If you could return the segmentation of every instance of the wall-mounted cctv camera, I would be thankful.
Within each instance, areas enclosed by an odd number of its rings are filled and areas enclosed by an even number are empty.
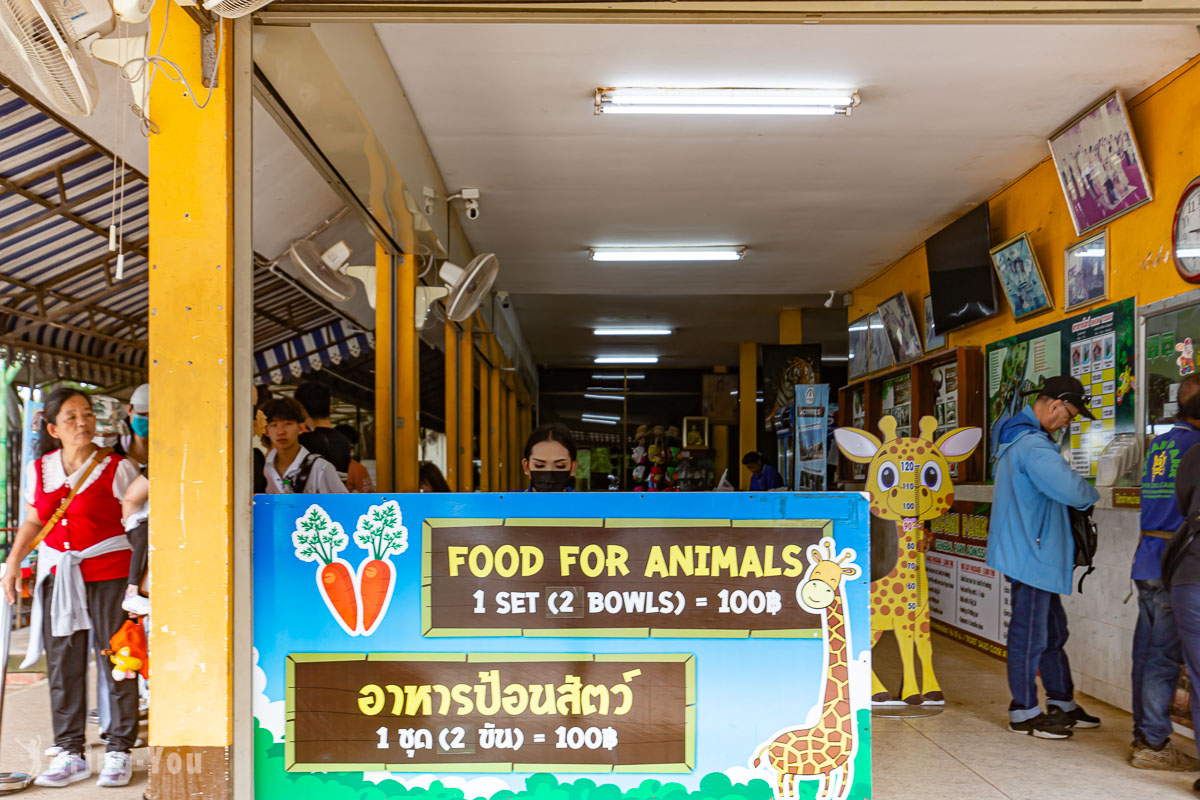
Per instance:
[[[496,299],[503,309],[508,309],[511,307],[511,300],[508,291],[501,290],[496,292]]]
[[[461,196],[464,201],[466,215],[469,220],[475,220],[479,218],[480,214],[480,205],[479,200],[481,195],[480,190],[476,188],[468,187],[461,190]]]
[[[839,309],[849,306],[852,298],[852,293],[843,291],[833,290],[829,290],[829,297],[825,300],[823,304],[826,309]]]

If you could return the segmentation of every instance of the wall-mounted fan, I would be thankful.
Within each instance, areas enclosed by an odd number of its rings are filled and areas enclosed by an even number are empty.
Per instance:
[[[119,67],[146,55],[146,36],[123,38],[106,37],[115,29],[117,19],[136,24],[146,20],[153,0],[0,0],[0,31],[21,60],[36,85],[53,105],[67,115],[90,115],[98,102],[98,85],[91,58],[96,58]],[[143,80],[131,81],[135,103],[145,112],[145,70],[141,70]]]
[[[354,251],[344,241],[340,241],[322,253],[310,239],[301,239],[293,242],[289,249],[289,255],[305,284],[326,299],[336,302],[346,302],[355,296],[359,283],[364,287],[369,305],[374,308],[376,304],[376,269],[374,265],[353,266],[348,263]]]
[[[417,286],[415,308],[415,325],[418,330],[423,330],[431,303],[440,298],[446,297],[446,317],[458,323],[470,317],[488,294],[498,274],[499,263],[495,253],[484,253],[471,260],[465,269],[449,261],[443,263],[438,274],[443,286],[439,287]]]
[[[206,0],[203,4],[203,8],[214,13],[223,18],[238,18],[248,15],[269,4],[273,0]]]

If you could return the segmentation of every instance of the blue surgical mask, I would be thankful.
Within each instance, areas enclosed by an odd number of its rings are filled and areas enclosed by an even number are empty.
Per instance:
[[[130,421],[131,428],[134,434],[142,438],[148,438],[149,428],[149,416],[135,414]]]

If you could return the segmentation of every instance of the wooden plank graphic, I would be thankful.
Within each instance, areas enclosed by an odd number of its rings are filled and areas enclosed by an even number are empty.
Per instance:
[[[427,636],[631,636],[743,638],[751,636],[819,637],[820,618],[800,606],[795,593],[806,568],[805,551],[831,527],[828,520],[751,521],[711,519],[693,520],[512,520],[426,521],[423,532],[423,634]]]
[[[293,654],[288,657],[286,764],[288,771],[435,771],[442,768],[458,772],[686,772],[694,768],[695,658],[685,654],[594,655],[586,654]]]

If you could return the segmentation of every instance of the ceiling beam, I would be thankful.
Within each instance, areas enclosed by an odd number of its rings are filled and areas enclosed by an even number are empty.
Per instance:
[[[0,314],[7,315],[29,321],[29,324],[21,325],[10,332],[0,335],[0,341],[18,341],[21,335],[31,330],[44,326],[49,326],[110,342],[125,347],[136,350],[147,351],[147,344],[143,341],[134,340],[109,335],[96,330],[81,327],[65,323],[42,319],[37,315],[8,308],[0,307]]]
[[[44,315],[44,298],[48,296],[54,299],[69,303],[87,302],[85,298],[59,291],[49,289],[44,286],[10,276],[0,272],[0,282],[16,286],[26,291],[10,296],[10,304],[20,302],[28,297],[37,296]],[[97,312],[119,320],[141,324],[145,324],[145,319],[129,315],[102,307],[88,305],[87,310]],[[105,253],[102,259],[90,261],[85,265],[79,265],[85,269],[92,269],[102,263],[110,261],[116,256],[112,253]]]
[[[114,361],[39,344],[22,341],[10,341],[4,336],[0,336],[0,343],[17,351],[30,352],[52,356],[56,358],[72,359],[95,364],[102,367],[132,372],[143,378],[146,373],[146,368],[139,366],[118,361]]]
[[[105,184],[47,210],[8,229],[0,231],[0,241],[4,241],[19,233],[56,216],[62,216],[62,211],[68,211],[77,206],[88,201],[104,195],[112,191],[111,185]],[[60,185],[60,196],[65,197],[65,187]],[[0,198],[4,193],[0,191]]]
[[[103,253],[64,272],[57,274],[38,285],[40,289],[49,292],[52,287],[68,281],[81,274],[100,266],[106,265],[116,258],[116,254],[105,249]],[[148,239],[142,239],[133,243],[137,246],[144,249],[148,244]]]
[[[109,237],[109,232],[103,228],[66,209],[60,204],[56,204],[12,181],[7,178],[0,177],[0,186],[6,190],[17,194],[93,232],[107,241]],[[125,252],[134,252],[148,259],[149,255],[147,248],[134,245],[127,244],[123,247]]]
[[[622,23],[899,24],[1025,23],[1124,24],[1196,24],[1200,6],[1196,0],[956,0],[766,0],[755,2],[734,0],[605,0],[601,2],[573,2],[569,0],[497,0],[482,4],[476,0],[278,0],[254,13],[255,21],[269,24],[425,22]]]

